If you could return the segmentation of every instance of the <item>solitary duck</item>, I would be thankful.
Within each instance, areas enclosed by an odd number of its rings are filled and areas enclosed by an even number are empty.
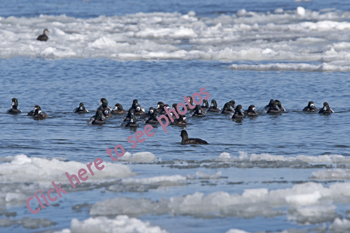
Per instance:
[[[12,114],[17,114],[22,112],[17,108],[18,106],[18,100],[15,98],[13,98],[12,101],[12,108],[8,110],[7,109],[7,113]]]
[[[313,101],[311,101],[307,104],[309,105],[307,106],[302,110],[305,111],[314,112],[318,110],[315,106]]]
[[[44,29],[43,34],[38,36],[37,39],[37,40],[42,41],[47,41],[49,39],[47,35],[45,34],[50,32],[48,30],[48,29]]]
[[[183,145],[192,144],[209,144],[204,140],[196,138],[188,138],[188,134],[186,130],[182,130],[180,135],[182,138],[181,144]]]
[[[326,102],[324,102],[323,107],[319,112],[319,113],[326,114],[330,114],[335,112],[330,108],[328,103]]]
[[[79,108],[78,106],[75,110],[74,108],[74,113],[80,113],[78,114],[84,113],[88,113],[89,112],[85,107],[83,103],[82,102],[79,104]]]
[[[218,112],[222,110],[217,106],[217,103],[215,99],[214,98],[211,102],[211,105],[207,111],[210,112]]]
[[[118,114],[126,114],[126,112],[123,108],[123,107],[120,103],[116,103],[115,106],[115,108],[110,112],[115,115]]]
[[[248,109],[248,110],[245,111],[245,115],[250,116],[258,116],[258,112],[255,110],[255,106],[254,105],[250,105]]]
[[[37,108],[36,108],[33,116],[34,120],[41,120],[46,118],[49,116],[44,112],[42,112],[40,106]]]

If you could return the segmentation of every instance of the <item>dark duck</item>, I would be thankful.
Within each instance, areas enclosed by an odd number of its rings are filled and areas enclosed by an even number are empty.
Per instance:
[[[44,29],[43,32],[43,34],[38,36],[37,39],[37,40],[42,41],[47,41],[49,39],[47,35],[45,34],[49,33],[48,29]]]
[[[308,107],[307,105],[303,110],[303,111],[314,112],[318,110],[315,106],[313,101],[311,101],[308,103]]]
[[[120,114],[126,114],[126,112],[123,108],[123,107],[120,103],[116,103],[114,109],[110,112],[115,115]]]
[[[196,138],[188,138],[188,134],[186,130],[182,130],[180,135],[182,138],[181,144],[183,145],[192,144],[207,144],[209,143],[204,140]]]
[[[221,113],[224,114],[228,114],[234,112],[234,104],[236,103],[232,104],[232,101],[226,103],[225,104]]]
[[[245,111],[245,115],[250,116],[258,116],[258,112],[255,110],[255,106],[254,105],[250,105],[248,109],[248,110]]]
[[[37,109],[36,107],[33,117],[35,120],[40,120],[45,119],[49,116],[44,112],[42,112],[40,107],[39,105]]]
[[[7,113],[12,114],[17,114],[22,112],[18,109],[18,100],[15,98],[13,98],[12,101],[12,108],[8,110],[7,109]]]
[[[134,109],[134,115],[138,115],[137,116],[145,114],[144,113],[144,109],[139,105],[141,104],[139,104],[137,99],[135,99],[134,98],[133,103],[131,108]]]
[[[197,117],[204,117],[205,115],[203,112],[202,107],[201,109],[200,105],[196,105],[195,109],[192,115],[194,118],[194,116]]]
[[[159,110],[159,114],[166,114],[165,108],[167,108],[169,111],[169,107],[170,108],[168,104],[165,104],[163,108],[162,108],[160,112]]]
[[[29,112],[28,112],[27,116],[34,116],[34,114],[37,108],[38,109],[39,108],[40,110],[40,106],[39,105],[35,105],[34,108],[34,110],[32,110]]]
[[[80,106],[74,109],[74,113],[80,113],[78,114],[84,113],[88,113],[89,112],[85,107],[83,103],[81,103],[78,105]]]
[[[283,107],[281,101],[277,100],[275,100],[276,103],[278,107],[281,111],[282,112],[286,112],[285,108]]]
[[[158,101],[157,106],[154,110],[156,113],[160,113],[163,109],[164,111],[164,106],[165,106],[163,102],[159,102]]]
[[[112,116],[110,112],[111,110],[112,109],[108,106],[108,102],[105,98],[101,98],[100,103],[101,104],[98,108],[97,111],[100,110],[102,111],[103,115],[107,118]]]
[[[324,102],[323,107],[319,112],[319,113],[326,114],[324,115],[334,113],[334,111],[330,108],[328,103],[326,102]]]
[[[264,107],[265,110],[268,111],[268,109],[272,107],[274,102],[275,102],[272,98],[269,103],[269,104]]]
[[[209,108],[209,105],[208,100],[206,100],[204,99],[201,107],[203,108],[201,109],[205,109]]]
[[[242,105],[237,105],[237,108],[236,106],[235,111],[232,117],[232,119],[240,119],[245,117],[245,115],[242,109]]]
[[[105,118],[103,114],[102,110],[97,110],[95,116],[93,116],[91,124],[97,125],[104,124],[105,122]]]
[[[190,96],[186,96],[189,98],[189,102],[191,106],[194,106],[192,97]],[[187,110],[191,110],[194,108],[190,108],[189,104],[186,104]]]
[[[207,111],[210,112],[218,112],[222,110],[217,106],[217,103],[215,99],[214,98],[211,102],[211,105]]]
[[[130,112],[130,117],[129,122],[124,126],[127,127],[138,127],[139,125],[138,126],[136,118],[134,114],[134,110],[132,108]]]
[[[267,113],[272,114],[276,114],[281,113],[281,111],[277,105],[277,104],[274,100],[271,107],[268,107]]]
[[[153,112],[146,121],[147,124],[157,124],[159,123],[157,119],[157,113],[155,112]]]

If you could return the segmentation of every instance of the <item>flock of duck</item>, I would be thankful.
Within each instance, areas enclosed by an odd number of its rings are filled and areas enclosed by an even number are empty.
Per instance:
[[[169,118],[171,117],[173,120],[172,124],[180,126],[184,126],[188,123],[186,120],[186,116],[178,112],[181,111],[177,108],[177,104],[171,105],[178,115],[178,119],[171,111],[168,116],[166,109],[170,109],[169,105],[159,101],[156,108],[150,107],[147,113],[143,108],[142,108],[137,99],[133,100],[132,106],[126,112],[120,103],[115,104],[114,110],[108,106],[108,102],[105,98],[101,98],[100,106],[97,109],[95,115],[90,118],[89,123],[100,125],[105,123],[107,119],[113,115],[127,114],[123,121],[122,126],[127,127],[138,127],[136,116],[142,119],[146,119],[146,124],[159,124],[157,117],[163,114]],[[223,114],[232,114],[232,119],[241,119],[247,116],[250,117],[255,117],[259,115],[254,105],[250,105],[248,109],[244,111],[241,104],[236,106],[234,99],[224,104],[223,109],[219,108],[215,99],[211,100],[211,104],[209,107],[208,100],[203,100],[202,106],[193,104],[193,100],[191,96],[188,96],[189,102],[186,106],[192,117],[204,117],[207,112],[220,112]],[[281,101],[271,99],[268,105],[263,108],[269,114],[279,114],[286,111],[282,105]],[[319,111],[312,100],[302,111],[311,112],[317,112],[321,114],[330,114],[334,112],[329,106],[328,102],[324,102],[323,106]],[[26,114],[36,120],[41,120],[49,117],[46,113],[42,111],[40,105],[35,105],[33,110]],[[193,139],[189,138],[187,133],[184,129],[181,133],[182,140],[181,144],[209,144],[205,141],[200,139]],[[12,100],[12,108],[6,112],[10,114],[20,114],[22,111],[18,109],[18,100],[14,97]],[[90,112],[85,107],[83,103],[79,103],[79,107],[75,108],[73,112],[81,114]]]

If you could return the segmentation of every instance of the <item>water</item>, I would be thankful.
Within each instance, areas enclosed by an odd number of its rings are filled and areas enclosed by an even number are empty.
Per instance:
[[[233,5],[229,1],[185,2],[168,1],[164,2],[72,1],[53,3],[46,1],[36,1],[34,5],[19,1],[9,1],[0,12],[1,45],[0,80],[2,91],[0,95],[1,148],[0,165],[0,232],[55,232],[67,228],[75,232],[106,232],[109,227],[118,233],[133,226],[141,232],[211,232],[234,232],[238,229],[248,232],[347,232],[350,224],[347,219],[349,208],[349,134],[348,77],[349,5],[343,2],[288,2],[280,1],[238,2]],[[126,139],[136,131],[121,127],[123,116],[112,116],[104,126],[89,125],[88,121],[103,96],[111,106],[118,102],[127,110],[135,97],[146,110],[160,101],[170,104],[182,102],[183,97],[198,92],[203,86],[222,108],[224,103],[233,99],[245,109],[253,103],[259,112],[259,117],[235,121],[223,114],[209,113],[201,120],[188,115],[189,125],[185,126],[190,137],[205,139],[210,145],[181,145],[181,127],[168,126],[166,134],[160,126],[154,128],[154,135],[133,149]],[[51,181],[60,182],[68,193],[37,214],[30,213],[26,206],[26,200],[40,189],[45,193],[52,187]],[[74,174],[99,157],[104,160],[105,167],[74,190],[68,182],[65,173]],[[317,113],[308,114],[301,111],[311,99],[319,109],[327,101],[335,113],[326,117]],[[287,112],[280,115],[267,115],[262,108],[272,99],[280,99]],[[106,153],[106,147],[111,148],[118,144],[123,145],[128,154],[114,163]],[[25,115],[38,103],[50,118],[37,122]],[[17,97],[22,114],[14,116],[5,113],[10,107],[12,97]],[[34,39],[46,26],[51,32],[48,43],[39,42]],[[71,112],[83,101],[90,113],[78,115]],[[142,130],[146,124],[140,120],[138,130]],[[82,224],[83,220],[98,218],[93,222]],[[34,210],[38,206],[34,199],[31,205]]]

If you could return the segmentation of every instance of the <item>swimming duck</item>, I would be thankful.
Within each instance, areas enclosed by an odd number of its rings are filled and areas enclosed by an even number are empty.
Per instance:
[[[22,112],[17,108],[18,106],[18,100],[15,98],[13,98],[12,101],[12,108],[8,110],[7,109],[7,113],[12,114],[17,114]]]
[[[89,112],[85,107],[83,103],[81,103],[78,105],[80,106],[73,110],[75,111],[72,112],[76,113],[80,113],[78,114],[84,113],[88,113]]]
[[[181,116],[180,114],[178,119],[174,119],[174,122],[171,124],[178,126],[186,126],[187,123],[188,125],[188,122],[186,120],[186,116],[182,115]]]
[[[248,110],[245,111],[245,115],[250,116],[258,116],[258,112],[255,110],[255,106],[254,105],[250,105],[248,109]]]
[[[281,113],[281,111],[277,105],[278,104],[274,101],[273,100],[272,105],[271,107],[268,107],[267,113],[275,114],[277,113]]]
[[[43,32],[43,34],[38,36],[37,39],[37,40],[42,41],[47,41],[49,39],[47,35],[45,34],[50,32],[47,30],[49,29],[44,29]]]
[[[191,104],[193,107],[194,103],[193,105],[193,100],[191,96],[187,96],[189,99],[190,106]],[[187,110],[192,110],[188,104],[186,103]]]
[[[92,118],[93,120],[91,124],[95,124],[97,125],[104,124],[105,122],[105,118],[103,114],[102,110],[97,110],[95,116]]]
[[[163,109],[164,111],[164,103],[163,102],[159,102],[158,101],[157,106],[154,110],[157,114],[158,113],[162,111]]]
[[[155,112],[153,112],[149,117],[146,122],[146,123],[151,124],[158,124],[159,123],[157,119],[157,113]]]
[[[139,126],[137,122],[135,121],[137,121],[135,116],[134,113],[133,109],[132,109],[130,118],[129,122],[124,126],[127,127],[137,127]]]
[[[188,138],[188,134],[186,130],[182,130],[180,135],[182,138],[181,144],[183,145],[192,144],[208,144],[205,140],[194,138]]]
[[[41,120],[46,118],[49,116],[44,112],[42,112],[40,106],[37,108],[36,107],[33,117],[35,120]]]
[[[308,107],[307,105],[303,110],[303,111],[307,111],[314,112],[318,110],[314,105],[314,103],[315,102],[311,101],[308,103]]]
[[[202,107],[201,109],[200,105],[196,105],[194,112],[192,115],[193,116],[200,117],[204,117],[205,115],[203,112]]]
[[[281,101],[277,100],[274,101],[276,102],[278,107],[281,111],[282,112],[286,112],[285,108],[282,106]]]
[[[148,112],[143,114],[141,117],[141,118],[145,118],[150,117],[154,112],[155,114],[154,108],[152,107],[150,107]]]
[[[36,109],[40,109],[40,106],[39,105],[35,105],[34,108],[34,110],[32,110],[26,115],[29,116],[34,116],[35,111]]]
[[[274,102],[275,102],[272,98],[269,103],[269,104],[264,107],[265,110],[268,111],[268,109],[272,107]]]
[[[126,114],[126,111],[124,110],[122,105],[118,103],[116,103],[115,106],[115,108],[110,112],[115,115],[118,114]]]
[[[226,102],[221,113],[224,114],[226,114],[234,112],[234,109],[231,102],[227,102],[227,104]]]
[[[169,107],[170,108],[168,104],[163,105],[165,106],[159,111],[160,116],[162,114],[166,114],[166,112],[164,108],[166,107],[169,111]]]
[[[217,103],[215,99],[214,98],[211,102],[211,105],[207,111],[210,112],[218,112],[222,110],[218,107],[217,108]]]
[[[209,106],[208,100],[204,99],[201,107],[202,109],[206,109],[210,107]]]
[[[232,119],[243,118],[245,117],[245,115],[242,109],[242,105],[237,105],[237,106],[234,113],[232,117]]]
[[[134,109],[131,107],[128,111],[127,115],[124,119],[123,122],[130,121],[130,120],[134,114]]]
[[[102,111],[103,115],[107,118],[112,116],[113,115],[109,112],[112,110],[111,107],[108,106],[108,102],[105,98],[101,98],[100,103],[101,104],[98,108],[97,111],[100,110]]]
[[[335,112],[330,108],[328,103],[326,102],[324,102],[323,107],[319,112],[319,113],[326,114],[330,114]]]

